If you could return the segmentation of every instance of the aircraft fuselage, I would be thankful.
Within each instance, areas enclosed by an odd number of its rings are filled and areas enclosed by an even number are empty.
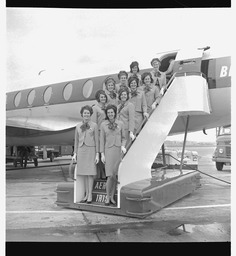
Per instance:
[[[81,107],[85,105],[92,105],[96,103],[95,98],[96,91],[103,88],[103,82],[108,75],[68,81],[17,91],[7,93],[6,108],[6,145],[73,145],[74,133],[74,128],[81,119],[80,112]],[[230,70],[231,64],[231,60],[230,56],[216,57],[207,54],[201,59],[200,70],[207,79],[210,105],[212,112],[208,115],[200,115],[190,116],[188,131],[190,132],[213,128],[219,126],[231,124],[231,75]],[[185,129],[184,116],[179,116],[170,131],[169,135],[183,133]],[[164,64],[166,58],[170,58],[170,54],[167,56],[164,55],[162,59]],[[117,74],[110,75],[118,82],[117,78]],[[142,73],[150,69],[141,70]],[[175,51],[173,57],[177,56]]]

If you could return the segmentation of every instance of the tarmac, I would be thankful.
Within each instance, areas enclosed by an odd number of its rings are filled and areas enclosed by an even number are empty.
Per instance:
[[[56,158],[53,163],[48,160],[39,160],[39,166],[35,168],[33,164],[28,164],[27,169],[19,168],[14,168],[11,164],[7,164],[6,169],[6,241],[27,242],[133,242],[156,242],[160,243],[199,242],[231,242],[231,185],[201,174],[201,188],[187,196],[151,215],[144,219],[139,219],[77,210],[58,207],[55,203],[57,195],[55,191],[58,184],[62,182],[71,182],[68,173],[68,169],[71,157],[69,156]],[[199,162],[199,168],[200,170],[230,183],[231,177],[231,166],[225,166],[222,172],[217,171],[213,162],[209,159],[203,157]]]

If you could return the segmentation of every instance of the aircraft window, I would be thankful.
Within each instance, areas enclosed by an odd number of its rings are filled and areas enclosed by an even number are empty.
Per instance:
[[[47,87],[47,88],[44,93],[44,102],[47,103],[48,103],[51,97],[52,93],[52,87]]]
[[[34,89],[30,91],[28,95],[28,104],[31,105],[32,105],[33,102],[35,97],[35,90]]]
[[[91,80],[87,80],[89,81],[86,81],[83,87],[83,95],[85,98],[89,98],[93,90],[93,81]]]
[[[68,83],[64,88],[63,92],[63,96],[66,101],[68,101],[72,94],[73,85],[70,83]]]
[[[14,99],[14,103],[16,107],[18,107],[21,99],[21,92],[18,92],[15,97]]]

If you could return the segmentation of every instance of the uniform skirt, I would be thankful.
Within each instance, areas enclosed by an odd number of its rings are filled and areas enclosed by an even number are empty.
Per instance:
[[[125,145],[126,147],[129,143],[131,139],[129,135],[129,130],[127,129],[125,129],[125,133],[126,145]]]
[[[137,131],[137,130],[140,126],[143,120],[144,120],[143,113],[141,112],[137,112],[136,110],[135,115],[135,131]]]
[[[97,174],[95,161],[96,153],[95,147],[90,147],[83,144],[83,146],[78,148],[77,155],[77,175],[95,175]]]
[[[114,147],[105,148],[105,170],[106,176],[112,176],[114,172],[116,172],[118,167],[121,160],[121,147],[113,146]]]

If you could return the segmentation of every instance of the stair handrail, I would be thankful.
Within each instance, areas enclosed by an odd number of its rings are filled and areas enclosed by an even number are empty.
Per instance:
[[[140,132],[150,117],[154,111],[156,109],[152,109],[149,114],[149,118],[145,117],[144,118],[140,125],[136,131],[134,135],[135,135],[135,139],[134,140],[130,140],[126,147],[126,153],[127,153],[134,141],[135,141],[136,137]],[[168,82],[164,89],[163,94],[161,98],[163,97],[170,85],[174,79],[177,72],[175,73],[174,73]],[[125,155],[125,154],[122,154],[122,160]]]
[[[200,71],[193,71],[195,72],[190,71],[188,72],[177,72],[173,73],[173,74],[167,84],[164,88],[162,97],[160,98],[164,97],[165,94],[172,82],[178,75],[182,75],[183,73],[183,76],[191,75],[196,74],[200,75],[204,78],[206,79],[206,75]],[[152,109],[150,113],[149,114],[149,118],[145,117],[135,133],[135,138],[138,135],[148,120],[154,111],[156,109]],[[133,140],[129,141],[129,142],[126,147],[126,153],[121,155],[123,156],[120,158],[123,159],[125,155],[128,151],[135,140],[136,138]]]

